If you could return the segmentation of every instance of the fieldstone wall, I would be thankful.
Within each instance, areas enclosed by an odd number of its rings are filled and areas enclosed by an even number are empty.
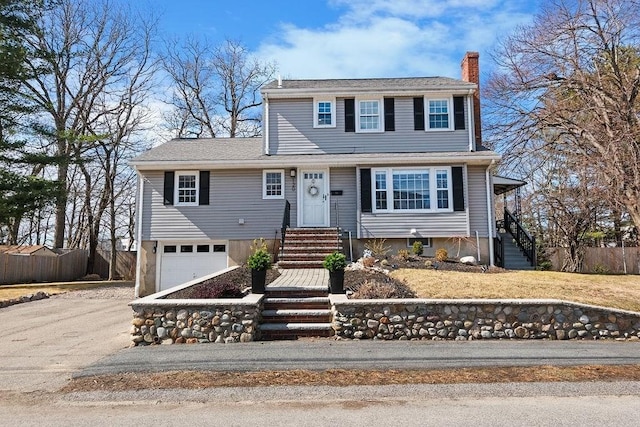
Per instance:
[[[602,339],[640,339],[640,313],[618,310],[560,301],[501,301],[484,300],[480,301],[392,300],[349,300],[344,296],[332,296],[333,328],[337,337],[344,339],[374,339],[393,340],[438,339],[459,340],[490,339]]]
[[[162,306],[132,305],[134,313],[131,330],[132,345],[195,343],[229,343],[254,341],[260,317],[259,305],[200,306],[202,307],[181,306],[177,304],[173,306]]]

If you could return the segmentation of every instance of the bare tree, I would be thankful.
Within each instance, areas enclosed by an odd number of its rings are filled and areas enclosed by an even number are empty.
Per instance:
[[[207,39],[188,37],[184,41],[172,40],[166,43],[163,59],[163,68],[171,79],[172,97],[169,101],[173,108],[165,118],[169,126],[178,137],[257,136],[261,133],[260,87],[274,76],[275,66],[269,63],[263,63],[252,57],[249,51],[239,42],[227,40],[220,46],[214,48]]]
[[[572,162],[569,166],[587,165],[600,174],[611,204],[626,210],[636,227],[640,227],[640,126],[640,2],[636,0],[550,0],[531,25],[521,28],[503,41],[496,55],[499,69],[489,80],[485,99],[489,100],[484,111],[488,116],[490,144],[505,153],[513,166],[528,161],[528,154],[544,147],[579,158],[581,162]]]
[[[39,117],[41,136],[51,141],[51,153],[62,159],[56,171],[57,180],[67,189],[56,200],[54,247],[64,247],[66,235],[68,243],[77,244],[78,239],[70,240],[75,232],[67,230],[68,192],[75,183],[69,179],[72,168],[76,165],[81,168],[88,160],[84,158],[93,147],[97,139],[90,132],[105,116],[113,114],[120,108],[117,103],[141,57],[149,47],[146,41],[150,19],[142,16],[120,3],[116,4],[109,0],[60,0],[53,9],[43,12],[39,19],[42,32],[28,40],[31,47],[42,54],[29,64],[34,78],[26,83],[25,93],[45,113]],[[116,99],[116,103],[104,108],[106,100]],[[51,70],[51,74],[42,74],[37,71],[43,68]],[[87,193],[92,193],[91,188],[86,188]],[[91,202],[85,197],[85,205]]]

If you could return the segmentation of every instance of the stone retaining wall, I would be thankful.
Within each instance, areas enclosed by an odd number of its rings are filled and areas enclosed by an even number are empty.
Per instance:
[[[602,338],[625,339],[640,339],[640,313],[611,309],[556,300],[535,301],[473,300],[349,300],[344,296],[331,296],[333,316],[333,328],[337,337],[344,339],[374,339],[393,340],[428,339],[470,340],[477,339],[598,339]]]
[[[177,304],[172,307],[133,306],[134,314],[131,330],[132,345],[187,343],[226,343],[255,341],[260,314],[259,306],[235,305],[210,305],[198,307],[187,307]]]
[[[263,295],[250,294],[242,298],[202,299],[165,299],[167,295],[194,285],[237,268],[232,267],[225,270],[143,298],[138,299],[130,303],[134,313],[130,332],[133,345],[185,343],[220,343],[247,342],[256,340],[260,320]]]

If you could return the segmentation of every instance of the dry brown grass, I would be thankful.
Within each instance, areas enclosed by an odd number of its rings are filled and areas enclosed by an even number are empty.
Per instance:
[[[39,292],[44,292],[50,295],[58,294],[76,290],[83,290],[108,285],[108,282],[96,283],[87,283],[80,282],[76,284],[65,283],[64,285],[41,285],[37,284],[29,285],[4,285],[0,287],[0,301],[12,299]]]
[[[544,271],[513,271],[497,274],[488,274],[416,269],[402,269],[391,273],[391,277],[406,281],[409,287],[421,298],[474,298],[527,299],[561,299],[596,305],[636,311],[640,311],[640,277],[632,276],[578,274]]]
[[[470,368],[435,370],[350,370],[334,369],[323,371],[295,370],[233,373],[229,372],[176,371],[161,373],[126,374],[77,378],[68,383],[61,391],[66,392],[143,390],[152,389],[199,389],[217,387],[241,387],[317,385],[334,386],[371,385],[427,384],[496,383],[519,382],[567,382],[640,380],[640,365],[611,366],[607,365],[588,365],[584,366],[561,367],[555,366]]]

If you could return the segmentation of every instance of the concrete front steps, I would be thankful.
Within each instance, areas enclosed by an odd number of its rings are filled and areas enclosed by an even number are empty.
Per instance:
[[[323,268],[322,263],[325,257],[337,250],[342,251],[342,242],[339,232],[337,228],[289,228],[286,232],[283,250],[278,263],[279,268],[287,269],[290,268]]]
[[[511,270],[534,270],[534,268],[527,259],[523,252],[519,249],[512,236],[508,233],[501,233],[501,235],[504,247],[504,268]]]
[[[296,288],[278,288],[274,290],[266,290],[263,302],[262,320],[259,328],[261,332],[261,340],[277,340],[296,339],[302,337],[328,337],[333,335],[331,324],[332,317],[328,295],[328,290]]]

